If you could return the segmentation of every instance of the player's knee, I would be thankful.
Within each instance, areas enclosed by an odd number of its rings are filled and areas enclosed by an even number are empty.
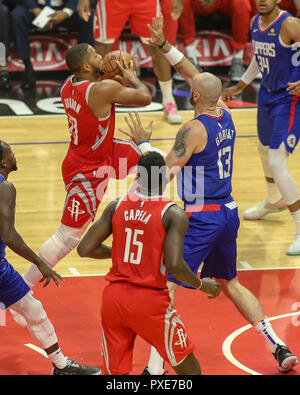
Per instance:
[[[276,175],[276,174],[287,171],[286,161],[281,159],[280,155],[275,155],[277,154],[273,152],[271,153],[270,151],[269,160],[269,167],[275,177]],[[274,151],[276,150],[271,150]]]
[[[42,303],[38,300],[34,299],[34,300],[32,303],[30,311],[30,317],[29,317],[32,323],[40,323],[46,319],[47,317],[47,315],[43,307]]]
[[[43,244],[40,248],[39,254],[52,268],[60,260],[70,252],[76,248],[79,243],[82,236],[86,230],[88,226],[91,221],[89,220],[85,225],[80,228],[72,228],[65,225],[61,224],[55,234]]]
[[[178,365],[173,367],[175,371],[178,375],[201,375],[201,370],[200,365],[198,361],[195,357],[193,353],[191,353]]]
[[[240,284],[237,277],[232,278],[234,279],[229,280],[221,279],[216,280],[221,284],[222,290],[226,296],[231,297],[238,289],[240,285]]]
[[[46,319],[47,319],[47,315],[45,311],[41,302],[31,296],[31,297],[27,299],[23,305],[23,312],[28,324],[38,324],[42,322]]]

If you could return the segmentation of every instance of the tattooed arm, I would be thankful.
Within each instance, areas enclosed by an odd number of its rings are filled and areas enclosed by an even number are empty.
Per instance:
[[[175,143],[171,150],[168,154],[165,160],[167,165],[171,172],[170,179],[172,179],[186,164],[189,160],[193,154],[201,152],[205,148],[207,141],[207,133],[205,128],[203,124],[197,120],[193,120],[184,124],[179,130],[177,134],[175,139]]]

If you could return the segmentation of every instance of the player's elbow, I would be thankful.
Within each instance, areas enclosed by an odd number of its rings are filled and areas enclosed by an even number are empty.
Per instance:
[[[83,243],[79,243],[78,247],[77,248],[77,252],[79,256],[83,258],[84,257],[88,257],[89,253],[90,252],[88,247]]]
[[[151,104],[152,98],[150,93],[148,94],[146,94],[141,97],[140,104],[142,106],[146,106],[150,104]]]
[[[180,262],[172,259],[171,261],[165,262],[165,265],[168,272],[169,273],[175,276],[176,275],[180,273]]]

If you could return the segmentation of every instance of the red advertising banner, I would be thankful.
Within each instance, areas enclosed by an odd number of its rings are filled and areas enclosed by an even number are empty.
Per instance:
[[[32,61],[35,71],[43,71],[66,70],[65,58],[68,48],[77,43],[77,38],[76,34],[34,34],[30,36],[31,54]],[[232,57],[231,36],[225,32],[215,31],[198,31],[195,48],[200,65],[205,67],[220,66],[230,66]],[[130,53],[135,59],[140,67],[152,67],[152,61],[146,48],[140,40],[135,38],[122,40],[115,44],[115,49],[118,48]],[[11,47],[11,60],[8,64],[9,71],[23,71],[24,67],[23,62],[17,59],[15,47]],[[251,43],[247,43],[244,54],[244,63],[248,65],[253,55]],[[184,53],[184,47],[181,41],[177,41],[177,48]]]

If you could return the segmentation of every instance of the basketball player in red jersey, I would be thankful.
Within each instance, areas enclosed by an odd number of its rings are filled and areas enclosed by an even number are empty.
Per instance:
[[[125,62],[123,67],[119,64],[123,74],[121,80],[131,86],[125,86],[114,80],[108,80],[98,81],[103,73],[103,58],[95,52],[94,48],[87,44],[79,44],[69,49],[66,56],[66,62],[72,74],[66,81],[61,90],[61,98],[67,115],[71,140],[67,154],[62,165],[62,173],[66,191],[66,198],[60,225],[55,234],[40,247],[39,255],[52,267],[77,246],[81,237],[95,216],[107,186],[109,178],[125,178],[130,170],[136,165],[140,156],[140,152],[136,145],[128,141],[113,138],[115,123],[115,103],[137,106],[145,106],[151,103],[151,96],[148,89],[137,77],[132,65]],[[40,274],[32,264],[23,277],[29,286],[33,287],[40,278]]]
[[[142,156],[138,163],[138,181],[141,191],[127,194],[109,204],[100,219],[91,227],[78,246],[77,251],[80,256],[101,259],[112,257],[112,267],[105,278],[109,283],[103,291],[101,315],[102,321],[102,344],[106,374],[129,374],[132,368],[133,346],[137,334],[149,343],[156,346],[161,356],[171,364],[177,374],[201,374],[199,363],[193,353],[194,347],[180,318],[172,306],[166,283],[167,272],[173,273],[176,278],[186,282],[192,287],[208,293],[210,297],[217,297],[220,291],[220,284],[208,278],[200,280],[188,267],[183,258],[183,243],[188,224],[188,218],[185,212],[174,203],[162,195],[166,184],[166,164],[161,154],[153,151]],[[101,244],[112,234],[113,238],[112,248]]]

